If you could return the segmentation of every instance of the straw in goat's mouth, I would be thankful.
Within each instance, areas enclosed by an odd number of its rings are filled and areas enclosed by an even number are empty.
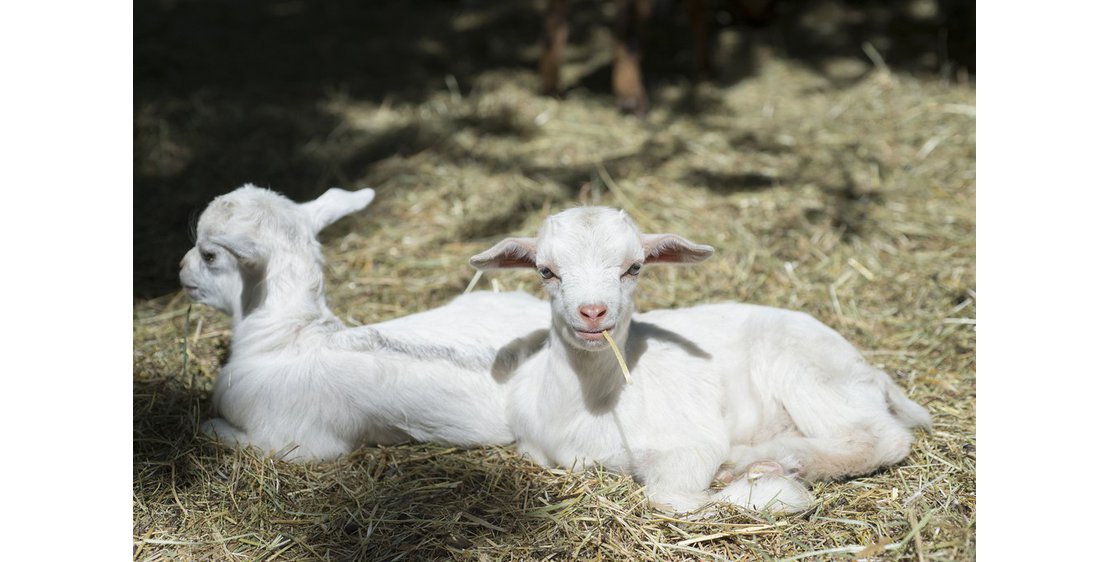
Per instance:
[[[603,330],[602,334],[609,344],[614,353],[625,378],[627,384],[631,385],[633,382],[628,368],[622,354],[619,349],[615,341],[610,334],[608,330]]]

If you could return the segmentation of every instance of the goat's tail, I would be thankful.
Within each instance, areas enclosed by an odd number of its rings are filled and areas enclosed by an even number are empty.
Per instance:
[[[888,376],[884,375],[886,400],[891,412],[906,428],[922,427],[930,431],[932,430],[932,422],[930,413],[922,406],[908,398],[899,386]]]

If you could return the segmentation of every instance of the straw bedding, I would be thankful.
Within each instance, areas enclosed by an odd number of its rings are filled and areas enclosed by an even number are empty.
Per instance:
[[[408,80],[396,96],[338,89],[323,92],[311,103],[278,97],[267,107],[252,107],[217,83],[188,97],[140,80],[136,87],[136,299],[134,305],[134,557],[138,560],[731,560],[800,559],[965,560],[975,558],[975,92],[974,83],[854,55],[810,60],[755,43],[742,79],[693,84],[676,75],[648,83],[655,106],[646,121],[618,114],[604,88],[591,88],[589,75],[604,71],[607,35],[580,18],[568,57],[565,100],[536,95],[537,77],[525,62],[539,50],[509,23],[535,9],[437,3],[429,18],[451,22],[460,38],[422,47],[434,61],[458,52],[518,60]],[[936,431],[919,435],[906,461],[868,476],[815,485],[816,507],[802,514],[780,517],[734,511],[709,521],[685,522],[654,512],[630,478],[598,470],[572,474],[538,468],[506,446],[461,450],[420,444],[364,448],[333,462],[297,466],[223,448],[196,433],[230,336],[226,317],[189,301],[173,285],[174,265],[188,247],[188,220],[211,196],[252,180],[304,200],[331,185],[377,188],[378,198],[367,211],[341,221],[324,232],[329,304],[350,325],[373,323],[440,304],[463,291],[473,276],[466,259],[506,235],[532,235],[546,214],[584,203],[624,207],[647,231],[674,232],[717,249],[711,261],[689,268],[644,268],[636,303],[641,310],[733,300],[804,310],[840,331],[934,415]],[[189,40],[145,33],[157,24],[137,19],[137,78],[152,64],[154,46]],[[477,288],[540,292],[534,273],[510,271],[484,275]],[[739,52],[737,30],[721,33],[722,60]],[[488,25],[507,34],[476,39],[465,33]],[[341,41],[357,36],[335,18]],[[388,2],[373,10],[404,12],[404,5]],[[400,19],[398,35],[416,23]]]

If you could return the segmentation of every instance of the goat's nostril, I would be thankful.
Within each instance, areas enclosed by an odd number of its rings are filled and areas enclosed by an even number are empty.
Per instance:
[[[594,320],[602,318],[607,312],[607,307],[603,305],[588,305],[579,307],[579,312],[584,318]]]

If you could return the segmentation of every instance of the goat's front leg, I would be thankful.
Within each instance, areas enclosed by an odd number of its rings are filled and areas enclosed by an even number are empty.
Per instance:
[[[559,93],[559,80],[561,63],[568,36],[567,9],[568,0],[548,0],[544,23],[543,49],[540,62],[541,93],[545,95],[555,95]]]
[[[658,508],[681,513],[691,512],[705,505],[709,500],[708,489],[724,457],[723,451],[719,451],[716,447],[707,446],[702,448],[690,447],[651,452],[642,456],[635,471],[638,478],[644,485],[647,499]]]
[[[615,28],[616,46],[613,63],[613,90],[621,110],[631,112],[641,116],[646,115],[649,105],[641,71],[642,44],[645,25],[651,11],[651,0],[617,0],[617,19]]]

